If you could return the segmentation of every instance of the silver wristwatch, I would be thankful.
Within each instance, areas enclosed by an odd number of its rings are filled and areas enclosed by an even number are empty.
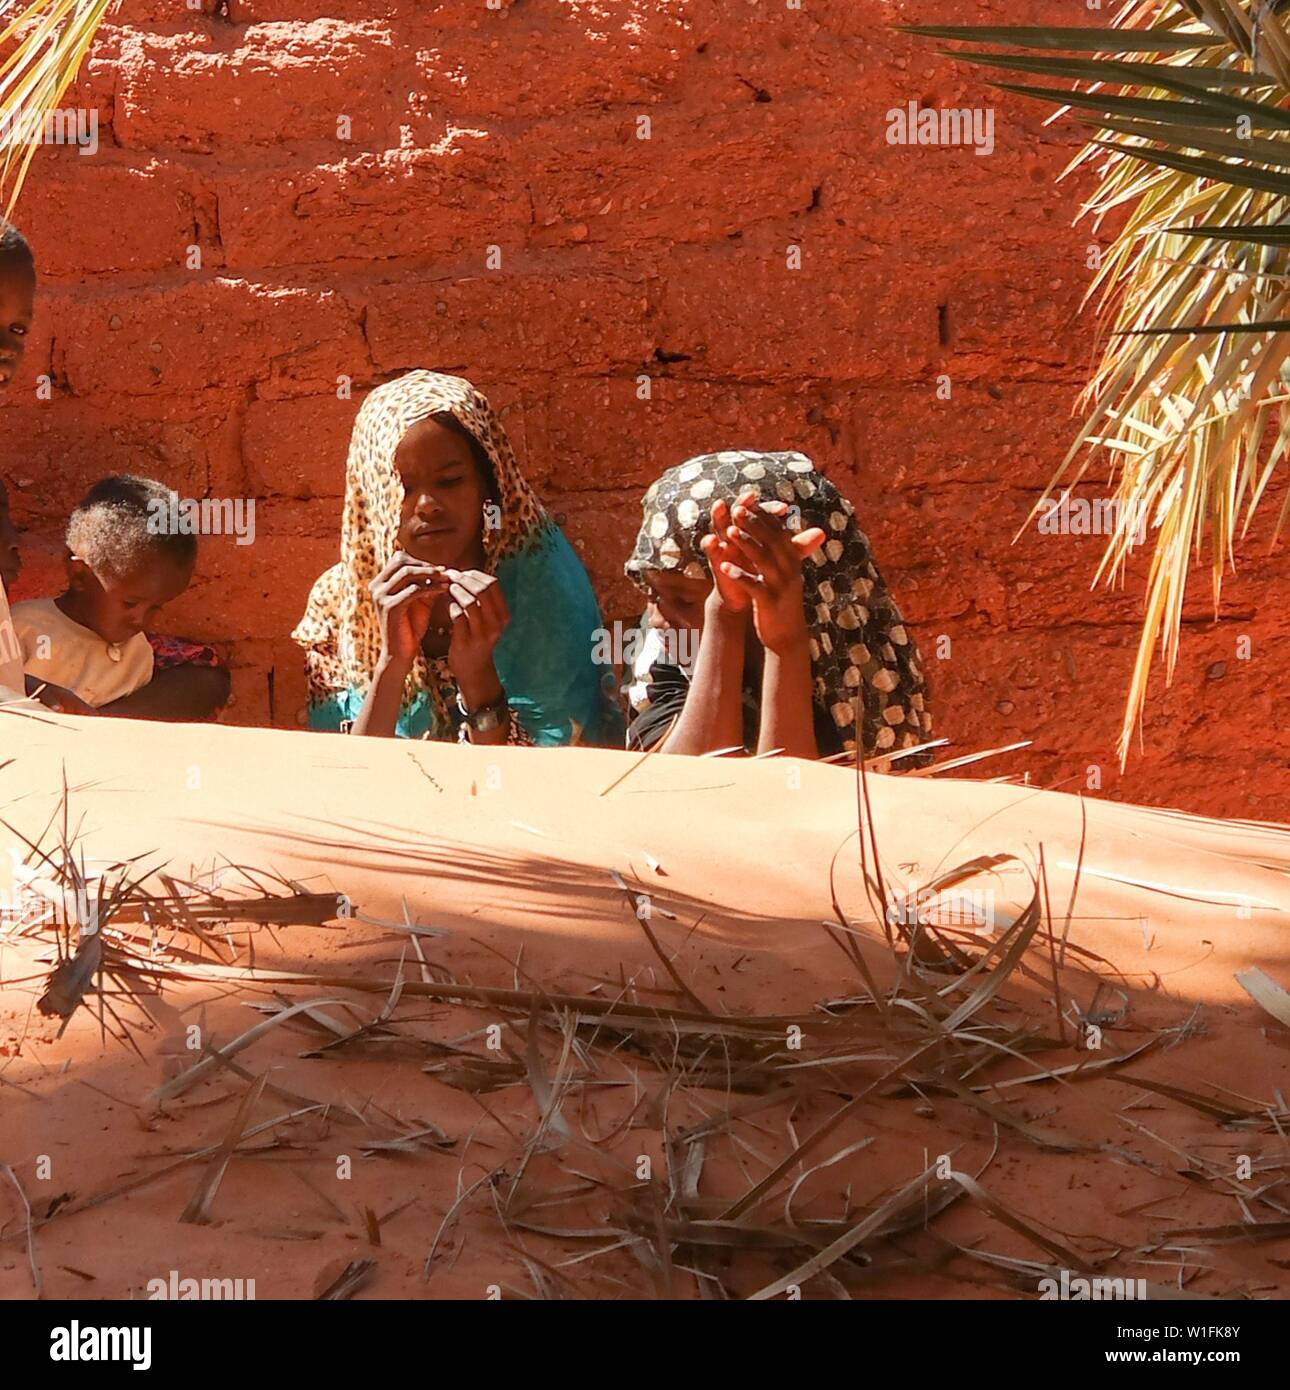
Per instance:
[[[504,693],[496,700],[471,713],[467,708],[459,690],[456,703],[466,725],[476,733],[488,733],[500,727],[506,722],[508,715],[508,703]]]

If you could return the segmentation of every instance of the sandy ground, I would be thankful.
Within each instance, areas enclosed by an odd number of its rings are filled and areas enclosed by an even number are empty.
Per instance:
[[[0,1298],[148,1297],[152,1280],[253,1280],[256,1298],[365,1297],[1039,1297],[1045,1277],[1145,1279],[1153,1295],[1279,1297],[1290,1284],[1290,1033],[1235,980],[1251,968],[1290,986],[1290,830],[1131,807],[986,781],[878,776],[782,760],[683,759],[586,750],[475,749],[258,730],[80,722],[10,705],[0,710],[0,839],[24,867],[0,866],[14,908],[0,923],[0,1230]],[[37,1007],[68,936],[30,906],[51,901],[60,919],[72,861],[104,886],[104,965],[66,1021]],[[263,911],[216,904],[268,894],[285,900]],[[939,895],[908,898],[963,866]]]

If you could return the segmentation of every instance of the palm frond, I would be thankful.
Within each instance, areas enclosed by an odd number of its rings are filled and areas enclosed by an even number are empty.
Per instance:
[[[113,0],[34,0],[0,32],[0,52],[5,55],[0,67],[0,193],[8,190],[5,217],[11,214],[40,140],[32,137],[43,130],[46,114],[56,109],[73,81]]]
[[[998,80],[998,89],[1049,103],[1090,128],[1090,139],[1065,172],[1090,169],[1096,183],[1081,212],[1098,229],[1113,212],[1121,219],[1087,294],[1098,307],[1098,362],[1082,398],[1086,420],[1033,513],[1080,482],[1096,459],[1108,462],[1115,487],[1114,525],[1094,582],[1121,582],[1135,548],[1150,545],[1144,618],[1118,746],[1123,766],[1141,722],[1157,642],[1163,655],[1167,683],[1175,672],[1190,565],[1208,550],[1215,610],[1234,549],[1290,448],[1290,123],[1290,0],[1128,0],[1108,29],[1013,26],[911,26],[905,32],[967,46],[942,52],[1001,73],[1049,77],[1067,85],[1041,86]]]

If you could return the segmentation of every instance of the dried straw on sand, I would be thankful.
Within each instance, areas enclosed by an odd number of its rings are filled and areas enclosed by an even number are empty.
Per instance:
[[[0,1296],[145,1296],[154,1278],[254,1279],[256,1297],[666,1297],[1033,1296],[1057,1274],[1145,1280],[1155,1296],[1270,1295],[1290,1284],[1290,1119],[1287,1080],[1290,831],[1103,803],[1001,783],[888,777],[780,760],[686,759],[579,750],[474,749],[239,729],[80,722],[12,706],[0,710],[0,848],[16,846],[21,900],[0,925]]]

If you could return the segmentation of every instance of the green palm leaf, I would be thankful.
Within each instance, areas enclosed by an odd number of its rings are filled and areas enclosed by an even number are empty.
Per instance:
[[[1271,227],[1261,228],[1250,226],[1202,226],[1186,228],[1182,227],[1168,229],[1173,233],[1182,236],[1208,236],[1220,240],[1241,241],[1266,245],[1290,247],[1290,227]]]
[[[1134,158],[1140,162],[1179,171],[1208,179],[1217,179],[1236,187],[1254,189],[1283,195],[1290,194],[1290,176],[1255,167],[1223,163],[1219,160],[1195,157],[1145,146],[1134,146]],[[1115,142],[1096,139],[1091,142],[1096,147],[1120,150],[1125,147]]]
[[[1138,730],[1157,644],[1163,652],[1166,681],[1174,675],[1191,559],[1208,551],[1215,606],[1236,538],[1246,531],[1274,473],[1290,453],[1290,172],[1290,38],[1282,15],[1290,0],[1128,0],[1110,29],[1013,26],[912,26],[906,32],[967,45],[951,51],[957,59],[998,70],[1053,78],[1067,85],[1043,87],[999,80],[998,88],[1078,113],[1092,137],[1068,169],[1086,168],[1096,182],[1081,214],[1097,221],[1114,211],[1123,215],[1087,295],[1098,304],[1099,361],[1084,394],[1085,421],[1035,510],[1080,481],[1099,458],[1110,465],[1118,508],[1096,580],[1117,581],[1139,545],[1139,519],[1147,519],[1150,555],[1143,625],[1120,736],[1122,765]]]
[[[895,27],[897,31],[923,37],[1061,50],[1124,54],[1197,50],[1225,45],[1223,40],[1209,35],[1188,33],[1171,34],[1162,29],[1158,32],[1116,31],[1098,27],[982,26],[952,26],[906,25]]]
[[[1158,76],[1156,65],[1144,62],[1129,62],[1120,60],[1052,58],[992,53],[978,55],[950,49],[937,49],[938,54],[968,62],[1006,70],[1027,72],[1077,81],[1129,83],[1143,83]],[[1196,68],[1185,85],[1186,90],[1258,88],[1273,89],[1277,84],[1270,77],[1218,68]],[[1146,85],[1160,85],[1153,80]]]
[[[1126,120],[1104,115],[1101,120],[1095,122],[1080,117],[1081,123],[1092,128],[1173,144],[1176,149],[1188,148],[1219,156],[1231,156],[1278,167],[1290,167],[1290,142],[1249,136],[1242,138],[1209,128],[1200,133],[1185,124]]]
[[[1230,113],[1207,109],[1199,104],[1159,98],[1129,97],[1107,93],[1059,92],[1055,89],[1017,84],[997,83],[1000,90],[1037,98],[1049,103],[1059,101],[1062,105],[1102,112],[1118,112],[1164,121],[1190,122],[1200,126],[1214,126],[1230,129],[1234,124]],[[1290,113],[1269,108],[1257,119],[1251,117],[1252,128],[1290,129]]]

